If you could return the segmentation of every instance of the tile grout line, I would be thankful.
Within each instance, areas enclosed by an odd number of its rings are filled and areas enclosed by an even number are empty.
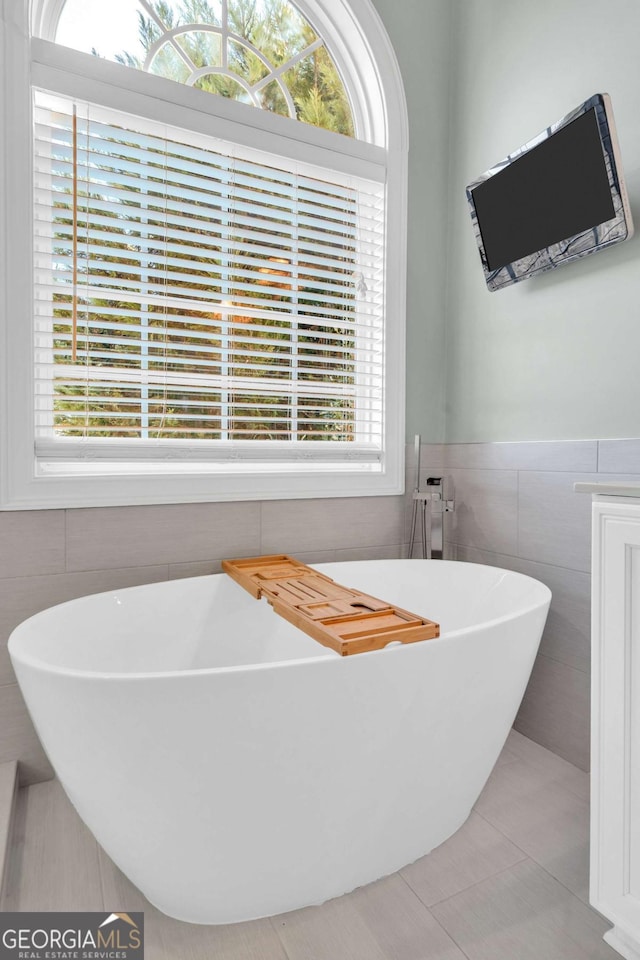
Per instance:
[[[470,956],[462,947],[453,936],[433,913],[429,906],[423,901],[404,876],[400,870],[396,873],[406,885],[422,906],[437,925],[445,934],[463,955],[468,960],[473,960]]]
[[[559,760],[571,767],[580,774],[590,778],[590,772],[584,770],[565,758],[521,733],[512,727],[513,731],[543,750],[545,750],[553,756],[555,760]],[[536,773],[540,769],[535,762],[530,761],[520,754],[512,747],[510,747],[515,759],[529,767]],[[559,777],[551,777],[551,782],[559,784],[564,789],[585,803],[585,798],[565,784]]]
[[[3,887],[0,899],[0,910],[5,911],[17,910],[16,905],[19,900],[19,893],[20,883],[23,876],[25,843],[26,808],[28,801],[28,787],[18,787],[13,814],[11,842],[9,848]]]
[[[593,469],[589,469],[585,466],[581,467],[567,467],[559,468],[535,466],[529,467],[522,464],[515,463],[507,466],[451,466],[447,468],[452,471],[462,471],[495,473],[499,472],[506,473],[517,473],[521,472],[527,474],[533,473],[542,474],[550,474],[554,475],[561,474],[573,475],[578,474],[591,474],[597,472]],[[626,471],[627,475],[632,476],[634,472]]]
[[[63,512],[63,516],[64,546],[64,572],[68,574],[68,510],[65,508]]]
[[[525,859],[529,859],[541,869],[550,877],[562,886],[574,899],[580,903],[585,904],[591,909],[590,902],[584,900],[568,887],[566,883],[550,871],[547,866],[541,863],[531,854],[525,854]],[[500,827],[474,808],[474,812],[500,833],[506,839],[520,850],[522,850]],[[572,793],[573,798],[580,799],[577,795]],[[559,781],[552,781],[557,783]]]
[[[462,893],[467,892],[485,881],[496,877],[528,859],[533,859],[516,844],[507,837],[504,838],[515,847],[523,855],[512,863],[478,880],[471,883],[457,891],[436,901],[432,904],[426,904],[422,899],[419,894],[412,886],[409,880],[404,877],[401,869],[398,873],[427,910],[431,912],[431,908],[444,903]],[[481,816],[474,807],[472,813]],[[482,817],[492,828],[495,825],[489,823],[486,818]]]
[[[107,909],[105,893],[104,880],[102,865],[102,858],[100,854],[100,848],[94,837],[94,841],[96,846],[98,877],[100,886],[103,908],[106,912]]]
[[[44,573],[29,575],[22,575],[14,577],[4,577],[0,578],[0,584],[7,582],[35,580],[42,578],[50,578],[99,574],[107,574],[119,572],[126,570],[130,571],[143,570],[147,568],[161,569],[170,565],[180,565],[181,563],[204,562],[209,562],[208,558],[203,561],[173,561],[169,563],[129,565],[122,567],[112,567],[94,568],[78,570],[66,570],[55,573]]]
[[[275,922],[275,917],[270,916],[268,918],[271,928],[274,932],[280,945],[285,958],[288,960],[294,960],[289,953],[283,940],[279,933],[278,928]],[[276,916],[283,916],[282,914]]]
[[[558,657],[542,651],[539,649],[537,656],[540,656],[566,667],[576,670],[577,672],[585,674],[586,676],[590,676],[590,669],[583,669],[579,667],[572,663],[568,663],[564,660],[558,658]],[[559,754],[555,754],[556,756],[560,756]],[[566,762],[571,763],[571,760]],[[576,763],[571,765],[576,766]],[[549,749],[548,747],[544,749]],[[582,772],[587,772],[586,770]]]
[[[494,769],[501,767],[519,760],[521,759],[514,751],[513,756],[507,758],[501,759],[499,763],[497,761]]]
[[[490,554],[495,557],[504,557],[508,559],[519,560],[527,563],[538,564],[542,566],[548,566],[558,570],[567,571],[590,576],[590,569],[581,569],[573,567],[569,567],[543,560],[533,559],[529,557],[513,554],[508,554],[477,547],[470,544],[455,543],[464,549]]]
[[[520,555],[520,475],[521,471],[518,469],[516,476],[516,551],[518,559],[522,559]]]
[[[513,729],[518,733],[552,753],[559,759],[573,766],[581,773],[589,776],[590,771],[586,770],[560,752],[556,752],[560,747],[553,748],[549,745],[549,740],[542,742],[533,739],[530,723],[527,719],[521,719],[521,705],[515,718]],[[584,680],[589,680],[589,676],[578,669],[569,667],[561,661],[552,660],[541,653],[544,660],[555,666],[567,667],[570,670],[575,669],[576,675]],[[579,793],[567,787],[559,780],[555,780],[556,783],[579,799],[584,799]],[[525,698],[523,697],[522,705],[525,703]]]
[[[580,775],[590,779],[590,771],[586,771],[579,766],[543,744],[541,744],[520,731],[515,726],[511,729],[517,734],[541,749],[546,751],[552,756],[555,761],[560,761],[570,767]],[[550,776],[548,782],[557,784],[565,791],[583,802],[588,802],[582,795],[571,788],[564,782],[563,777],[571,772],[566,770],[563,775],[556,775]],[[541,773],[541,767],[534,761],[532,761],[514,751],[517,756],[517,760],[535,773]]]
[[[19,783],[19,767],[17,761],[13,760],[1,764],[5,769],[9,768],[11,772],[9,780],[10,791],[5,791],[2,797],[3,807],[4,829],[0,835],[0,904],[4,899],[4,894],[9,872],[9,862],[11,854],[16,817]]]
[[[513,840],[491,820],[478,810],[478,808],[474,806],[473,811],[478,817],[486,823],[495,830],[497,830],[501,837],[502,837],[510,843],[515,847],[522,853],[524,858],[529,860],[533,860],[532,854],[527,853]],[[502,873],[503,871],[499,869],[498,873]],[[522,861],[518,859],[518,863],[522,863]],[[478,801],[480,798],[478,796]]]

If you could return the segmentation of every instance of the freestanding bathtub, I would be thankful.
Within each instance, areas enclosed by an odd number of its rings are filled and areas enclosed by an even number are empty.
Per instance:
[[[155,906],[172,917],[196,923],[228,923],[284,912],[331,898],[388,874],[432,850],[462,826],[489,775],[512,725],[535,657],[551,596],[546,586],[523,575],[481,565],[441,561],[396,560],[322,564],[318,569],[338,581],[441,623],[441,638],[343,658],[306,636],[223,574],[130,588],[71,601],[32,617],[14,631],[9,644],[13,665],[36,728],[60,780],[77,811],[109,855]]]

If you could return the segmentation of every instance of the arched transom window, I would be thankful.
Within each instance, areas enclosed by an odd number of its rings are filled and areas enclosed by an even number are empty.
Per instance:
[[[304,16],[288,0],[66,0],[56,28],[55,42],[209,92],[353,137],[352,115],[346,91],[335,64],[324,43]]]

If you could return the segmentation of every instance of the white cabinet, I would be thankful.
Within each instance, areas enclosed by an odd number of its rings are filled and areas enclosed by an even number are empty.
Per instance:
[[[604,496],[599,493],[593,501],[592,606],[592,778],[590,899],[593,906],[615,925],[605,936],[608,943],[628,960],[640,960],[640,496]],[[596,492],[596,485],[578,485],[586,492]]]

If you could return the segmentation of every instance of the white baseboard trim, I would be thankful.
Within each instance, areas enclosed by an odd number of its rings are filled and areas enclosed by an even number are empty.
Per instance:
[[[0,764],[0,902],[2,899],[3,889],[11,841],[11,835],[12,823],[18,784],[18,765],[16,761]]]
[[[611,930],[604,934],[603,939],[626,960],[640,960],[640,942],[631,937],[618,927],[614,926]]]

